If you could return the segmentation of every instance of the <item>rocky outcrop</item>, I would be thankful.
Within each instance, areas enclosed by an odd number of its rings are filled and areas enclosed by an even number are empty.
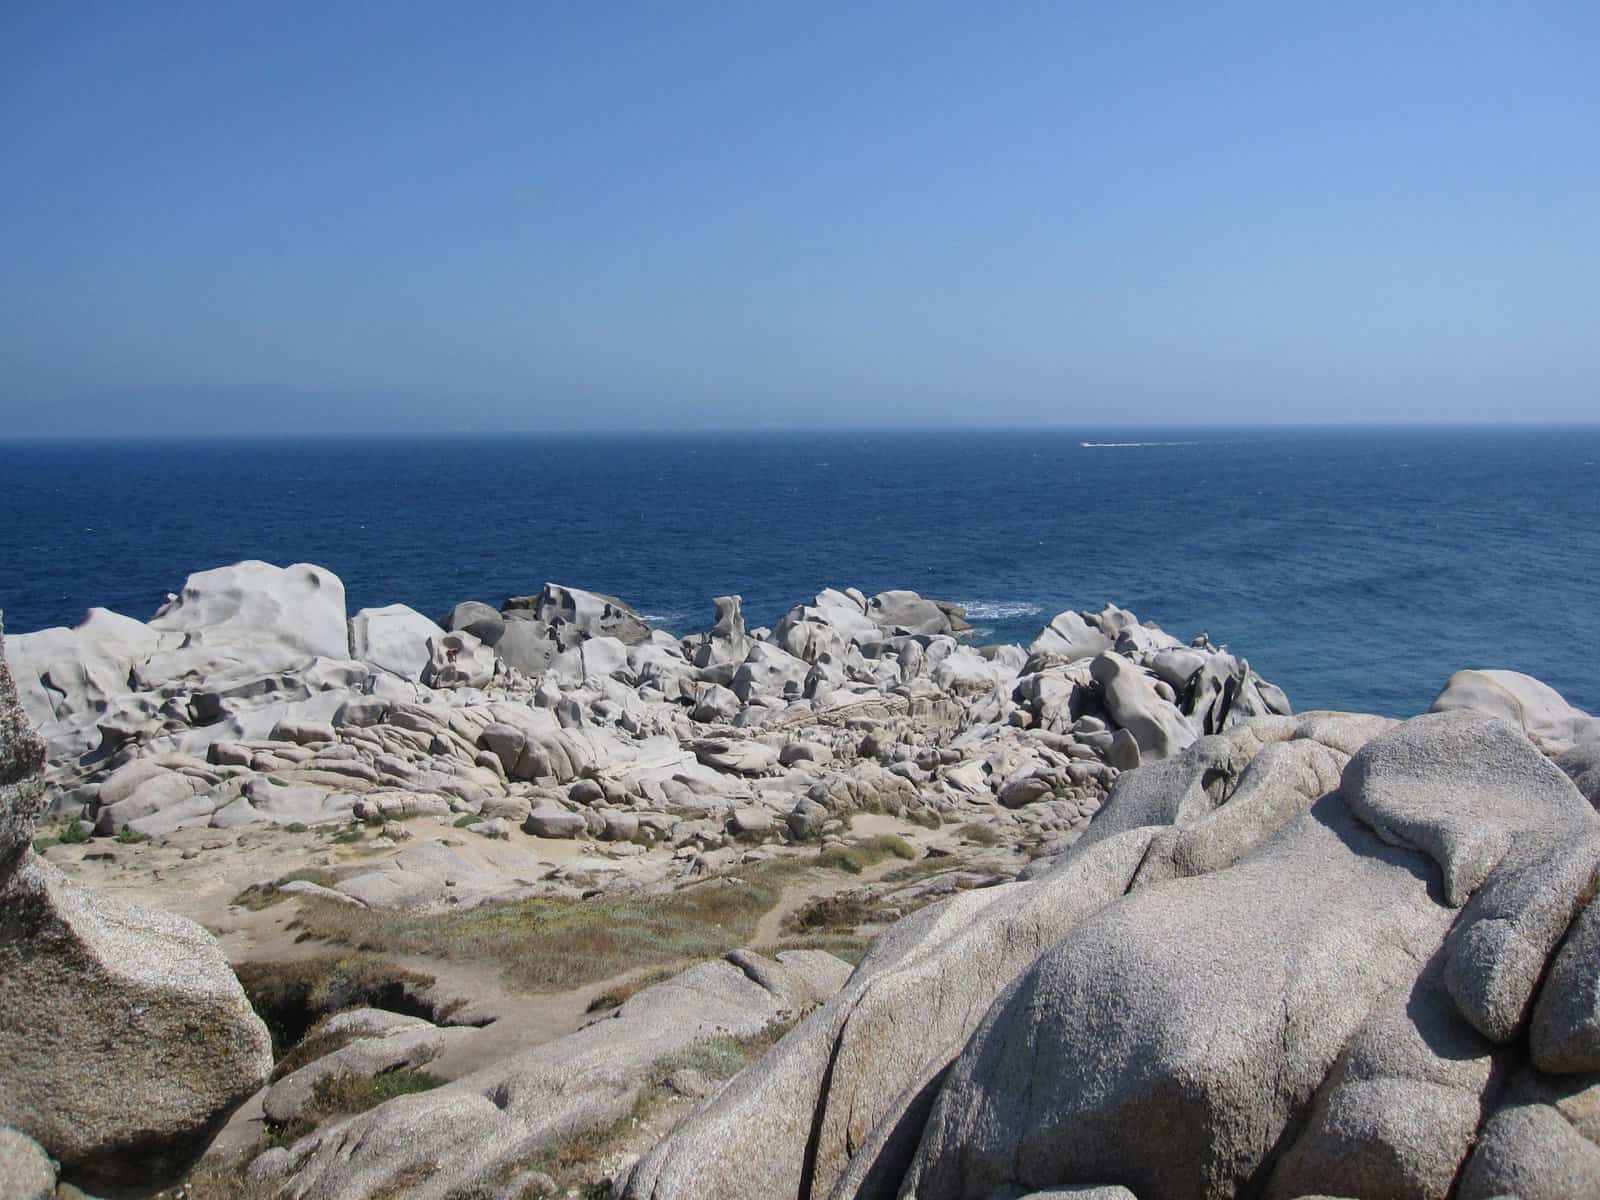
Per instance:
[[[282,1195],[299,1200],[344,1200],[393,1194],[401,1186],[410,1200],[440,1200],[491,1177],[499,1169],[564,1138],[606,1126],[627,1112],[649,1077],[650,1068],[696,1042],[714,1036],[751,1037],[774,1021],[795,1016],[834,993],[850,969],[842,960],[816,951],[795,951],[767,960],[743,951],[700,965],[631,996],[611,1017],[432,1091],[392,1101],[364,1114],[330,1122],[286,1149],[265,1153],[251,1168],[256,1179],[282,1181]]]
[[[11,672],[5,663],[3,617],[0,613],[0,888],[6,887],[29,850],[36,823],[45,806],[43,772],[45,745],[33,731],[21,706]]]
[[[28,845],[39,806],[38,747],[16,702],[10,675],[0,654],[0,830],[4,836],[0,904],[0,1120],[42,1145],[70,1176],[136,1181],[162,1177],[194,1155],[231,1110],[263,1084],[272,1063],[269,1039],[214,940],[200,927],[182,918],[125,904],[72,885]]]
[[[794,1195],[806,1200],[890,1197],[946,1200],[1065,1194],[1120,1185],[1144,1200],[1328,1194],[1354,1198],[1597,1194],[1600,1130],[1593,1121],[1596,974],[1591,899],[1598,883],[1595,810],[1517,725],[1461,708],[1403,723],[1331,714],[1247,719],[1120,779],[1088,832],[1050,869],[988,897],[951,899],[892,928],[838,996],[658,1145],[632,1173],[629,1200]],[[1049,913],[1048,923],[1016,922],[1027,911]]]
[[[342,585],[323,568],[246,563],[196,574],[149,625],[98,611],[76,630],[45,631],[13,639],[24,703],[46,724],[54,815],[83,818],[101,835],[166,835],[196,826],[315,825],[428,811],[503,818],[535,835],[630,840],[641,829],[672,856],[609,873],[618,886],[650,874],[696,872],[708,822],[716,837],[786,841],[865,807],[960,824],[975,819],[1061,844],[1080,834],[1121,771],[1162,759],[1254,712],[1289,708],[1239,660],[1204,643],[1190,647],[1119,608],[1061,616],[1030,653],[1019,646],[968,647],[958,607],[905,591],[825,590],[768,630],[747,630],[738,596],[719,597],[711,630],[682,640],[650,628],[622,600],[555,584],[502,606],[460,603],[437,625],[401,604],[358,611],[341,642],[331,635],[344,618]],[[405,884],[394,865],[373,863],[371,886],[346,878],[338,886],[359,897],[434,895],[430,870]],[[503,896],[527,894],[525,871],[505,881]],[[547,892],[566,894],[560,880],[540,880]]]

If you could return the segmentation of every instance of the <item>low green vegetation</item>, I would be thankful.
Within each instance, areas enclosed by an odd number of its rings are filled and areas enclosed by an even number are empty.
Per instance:
[[[948,855],[930,856],[894,869],[882,877],[883,883],[898,884],[914,882],[947,872],[961,869],[962,863],[956,858]]]
[[[33,846],[36,852],[41,852],[50,846],[61,844],[70,845],[88,842],[92,836],[92,828],[82,821],[74,819],[58,825],[52,832],[40,835],[34,839]]]
[[[114,840],[122,844],[140,844],[151,840],[151,835],[136,831],[125,825],[122,830],[117,834]]]
[[[267,1123],[266,1140],[269,1146],[288,1146],[331,1118],[360,1114],[399,1096],[420,1093],[440,1086],[444,1081],[422,1069],[402,1068],[369,1076],[347,1073],[324,1076],[313,1085],[311,1097],[294,1120],[280,1125]]]
[[[259,911],[286,898],[280,890],[284,885],[296,881],[306,881],[330,888],[337,878],[332,870],[319,867],[308,867],[293,871],[268,883],[252,884],[234,898],[232,903],[254,911]]]
[[[966,840],[982,846],[996,846],[1002,841],[1001,835],[991,826],[980,822],[970,822],[961,826],[957,831],[959,835]]]
[[[465,828],[478,823],[484,820],[481,814],[473,813],[468,813],[460,816],[453,822],[453,826],[457,828]]]
[[[816,865],[859,875],[864,869],[892,856],[909,861],[917,860],[917,853],[914,847],[903,838],[892,834],[883,834],[853,843],[833,843],[824,847],[817,855]]]
[[[359,951],[489,963],[498,966],[511,984],[536,991],[565,989],[610,978],[637,967],[662,966],[715,957],[748,943],[762,915],[777,903],[786,885],[806,864],[775,860],[752,865],[663,894],[602,896],[579,901],[545,898],[479,906],[468,910],[425,914],[380,912],[313,900],[303,903],[295,925],[307,936]]]
[[[365,836],[361,828],[348,828],[333,835],[331,841],[335,844],[343,845],[357,843],[363,841]]]
[[[755,948],[764,956],[771,957],[782,951],[795,950],[817,950],[824,951],[852,964],[859,963],[875,939],[850,931],[826,930],[797,935],[787,935],[774,945]]]
[[[801,934],[811,934],[823,931],[852,930],[871,919],[873,912],[869,898],[862,892],[845,892],[814,898],[788,917],[785,923],[788,929]]]

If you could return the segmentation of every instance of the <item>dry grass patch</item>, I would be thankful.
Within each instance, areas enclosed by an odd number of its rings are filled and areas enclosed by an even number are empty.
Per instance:
[[[159,1192],[153,1200],[276,1200],[281,1181],[272,1180],[256,1183],[248,1180],[243,1163],[218,1164],[214,1163],[203,1163],[194,1170],[181,1186]]]
[[[800,935],[786,936],[774,945],[758,948],[757,952],[769,958],[787,950],[820,950],[830,953],[851,964],[858,964],[871,946],[876,937],[866,936],[853,931],[827,930]]]
[[[958,835],[970,842],[986,847],[998,845],[1004,840],[992,826],[976,821],[962,825],[957,831]]]
[[[281,1146],[291,1145],[329,1119],[362,1113],[399,1096],[421,1093],[439,1086],[445,1081],[422,1069],[401,1068],[371,1076],[349,1073],[342,1073],[325,1076],[314,1083],[311,1097],[294,1120],[282,1125],[267,1124],[268,1145]]]
[[[598,994],[587,1005],[586,1011],[591,1013],[619,1007],[634,995],[647,988],[671,978],[679,972],[677,966],[664,966],[655,968],[635,977],[618,983]]]
[[[302,905],[296,924],[307,936],[362,951],[483,962],[498,966],[510,983],[531,990],[561,990],[603,980],[640,966],[661,966],[719,956],[749,942],[761,917],[779,901],[784,887],[805,865],[774,859],[658,895],[599,896],[579,901],[539,898],[433,914],[379,912],[315,900]]]
[[[769,1051],[794,1024],[776,1021],[749,1038],[718,1036],[697,1042],[654,1063],[628,1112],[607,1126],[582,1131],[499,1172],[501,1183],[522,1173],[536,1170],[555,1182],[554,1193],[538,1193],[528,1189],[519,1200],[534,1200],[543,1194],[601,1198],[613,1194],[595,1175],[601,1162],[624,1147],[637,1127],[660,1114],[675,1095],[665,1082],[676,1071],[689,1068],[714,1081],[725,1081]],[[499,1194],[495,1188],[481,1185],[453,1192],[451,1200],[485,1200]]]

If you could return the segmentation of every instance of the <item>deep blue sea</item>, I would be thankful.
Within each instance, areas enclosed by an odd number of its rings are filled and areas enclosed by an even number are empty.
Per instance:
[[[298,440],[0,444],[0,602],[9,632],[76,622],[91,604],[145,618],[193,571],[246,558],[319,563],[343,577],[351,609],[400,601],[437,617],[459,599],[501,600],[552,580],[621,595],[676,633],[708,627],[714,594],[741,592],[750,624],[768,623],[824,586],[902,587],[965,603],[984,640],[1028,642],[1053,612],[1118,603],[1186,638],[1206,629],[1287,690],[1297,708],[1335,707],[1404,715],[1423,710],[1454,668],[1500,666],[1539,675],[1581,707],[1600,712],[1600,429],[1455,431],[917,432],[422,437]]]

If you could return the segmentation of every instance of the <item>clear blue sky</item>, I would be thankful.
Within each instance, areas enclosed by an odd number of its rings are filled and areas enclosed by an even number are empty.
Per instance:
[[[291,388],[348,424],[451,428],[847,424],[1085,424],[1600,419],[1600,3],[837,4],[518,4],[72,3],[7,0],[0,16],[0,415],[20,434],[96,407],[186,416],[197,432],[272,418],[271,395]]]

